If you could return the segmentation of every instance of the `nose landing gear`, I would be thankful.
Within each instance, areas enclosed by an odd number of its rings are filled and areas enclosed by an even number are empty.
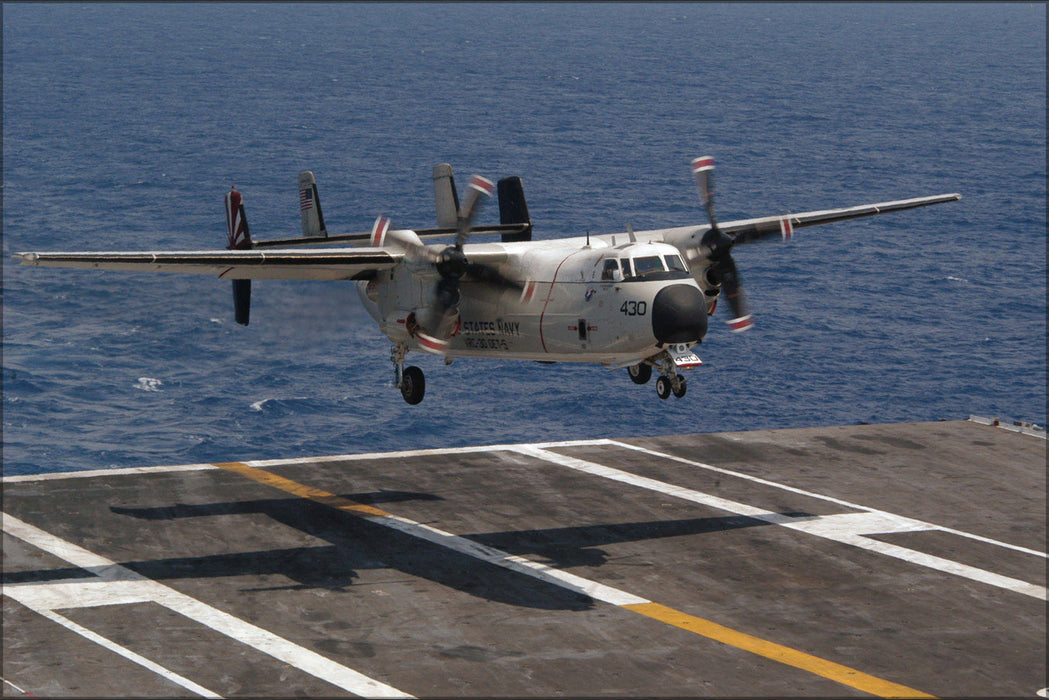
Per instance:
[[[686,394],[687,383],[685,379],[676,373],[672,376],[660,376],[657,380],[656,386],[657,394],[660,399],[667,399],[672,392],[676,398],[681,398]]]
[[[660,399],[667,399],[672,394],[679,399],[686,395],[687,383],[684,377],[677,372],[679,368],[686,369],[702,364],[698,357],[693,354],[686,345],[676,345],[670,347],[658,355],[628,367],[628,373],[634,383],[639,384],[645,384],[651,379],[654,367],[660,374],[656,382],[656,392]]]

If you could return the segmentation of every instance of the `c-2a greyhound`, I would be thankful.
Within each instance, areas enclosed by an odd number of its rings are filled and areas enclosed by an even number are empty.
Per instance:
[[[731,251],[737,245],[774,237],[791,238],[794,229],[958,200],[959,194],[946,194],[836,209],[718,223],[715,214],[712,157],[693,159],[691,168],[709,223],[642,231],[535,241],[520,177],[508,177],[498,182],[500,225],[474,226],[481,204],[497,190],[491,181],[474,175],[460,205],[450,165],[438,164],[433,172],[438,228],[417,230],[394,229],[386,216],[378,216],[371,233],[327,235],[313,173],[306,171],[298,179],[303,231],[302,238],[261,241],[251,239],[241,194],[234,188],[226,196],[228,247],[226,251],[18,253],[21,264],[60,267],[202,273],[233,281],[235,319],[248,324],[252,279],[347,280],[354,283],[365,308],[391,343],[396,385],[409,405],[422,401],[426,384],[420,368],[403,366],[408,352],[416,349],[444,356],[448,364],[456,357],[482,357],[547,362],[590,362],[627,370],[635,383],[647,383],[656,369],[658,397],[685,396],[687,382],[681,372],[702,364],[692,349],[706,337],[709,319],[723,293],[730,311],[729,329],[743,332],[753,324]],[[501,235],[500,242],[468,243],[471,235]],[[354,245],[303,250],[296,247],[318,243]],[[426,244],[423,239],[443,236],[452,243]]]

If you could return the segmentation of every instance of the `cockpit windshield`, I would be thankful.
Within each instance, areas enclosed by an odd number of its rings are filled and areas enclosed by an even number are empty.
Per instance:
[[[638,276],[642,276],[651,272],[664,271],[663,263],[660,256],[646,256],[633,259],[634,274]]]
[[[604,281],[649,281],[675,279],[683,279],[690,276],[689,270],[682,258],[672,246],[647,244],[627,244],[616,248],[619,254],[604,254],[595,265],[594,278]]]

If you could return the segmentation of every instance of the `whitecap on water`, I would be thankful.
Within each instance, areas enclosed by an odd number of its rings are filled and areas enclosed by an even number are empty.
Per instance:
[[[164,384],[161,380],[155,378],[145,377],[139,377],[134,387],[135,388],[144,391],[149,391],[153,392],[160,391],[160,387]]]
[[[259,400],[249,405],[252,410],[261,412],[270,407],[275,407],[278,409],[287,409],[294,406],[297,402],[309,401],[309,397],[291,397],[285,398],[273,397]]]

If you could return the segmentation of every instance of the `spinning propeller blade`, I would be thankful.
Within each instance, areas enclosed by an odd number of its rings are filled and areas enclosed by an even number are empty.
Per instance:
[[[739,275],[730,250],[737,241],[734,237],[721,231],[718,227],[714,207],[714,191],[713,180],[714,160],[709,155],[692,160],[691,167],[698,192],[711,224],[711,228],[704,236],[700,244],[708,250],[707,258],[712,262],[707,271],[707,280],[713,284],[721,284],[734,317],[727,322],[732,332],[740,332],[749,329],[753,323],[740,282]]]
[[[379,216],[373,227],[371,241],[373,245],[383,247],[395,244],[417,258],[432,262],[439,276],[433,292],[432,319],[420,321],[416,318],[410,330],[423,349],[439,354],[444,354],[459,325],[460,280],[465,276],[474,281],[502,288],[524,289],[524,285],[505,276],[493,266],[470,262],[463,251],[463,246],[469,237],[475,219],[483,204],[495,192],[495,185],[488,179],[475,175],[470,180],[463,207],[457,218],[455,243],[441,250],[427,246],[412,232],[391,231],[389,217]]]
[[[714,211],[713,192],[713,178],[714,162],[712,157],[704,156],[693,160],[691,164],[693,176],[696,183],[699,195],[713,227],[716,227],[716,219]]]
[[[455,241],[455,247],[460,250],[468,237],[474,220],[482,205],[495,192],[495,186],[493,182],[478,175],[473,175],[469,183],[465,200],[465,205],[460,212],[457,223],[458,230]]]

